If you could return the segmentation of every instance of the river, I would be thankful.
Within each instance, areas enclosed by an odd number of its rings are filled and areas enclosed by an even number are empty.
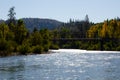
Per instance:
[[[114,51],[92,51],[69,49],[62,49],[58,50],[51,50],[50,53],[51,54],[32,55],[22,56],[15,56],[0,58],[0,80],[120,80],[120,52]]]

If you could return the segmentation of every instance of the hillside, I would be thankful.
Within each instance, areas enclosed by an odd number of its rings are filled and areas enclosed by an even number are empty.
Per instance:
[[[24,22],[26,27],[31,31],[36,27],[38,29],[42,29],[46,28],[51,30],[52,29],[53,29],[62,25],[62,22],[56,20],[48,19],[32,18],[22,18],[22,19]]]
[[[0,20],[0,23],[4,22],[4,20]]]

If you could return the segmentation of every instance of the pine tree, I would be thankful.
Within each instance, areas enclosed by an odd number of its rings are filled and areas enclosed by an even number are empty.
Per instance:
[[[11,30],[12,29],[12,25],[16,25],[16,21],[15,16],[16,15],[15,10],[14,12],[15,7],[11,7],[9,11],[8,18],[9,16],[8,23],[9,26]]]

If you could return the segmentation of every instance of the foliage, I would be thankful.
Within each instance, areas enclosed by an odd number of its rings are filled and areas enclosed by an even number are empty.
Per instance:
[[[51,36],[53,39],[66,38],[64,39],[77,38],[96,38],[100,39],[101,38],[103,42],[103,45],[102,44],[101,46],[101,41],[95,42],[97,41],[71,41],[70,43],[69,39],[67,42],[67,40],[55,41],[53,42],[55,43],[61,48],[73,48],[84,49],[97,50],[101,50],[103,46],[103,49],[106,50],[119,50],[119,47],[120,45],[118,40],[120,39],[120,20],[117,19],[107,20],[102,23],[99,23],[95,24],[89,23],[89,19],[87,15],[86,16],[84,21],[72,21],[70,18],[70,22],[63,25],[63,27],[57,29],[52,32],[51,31]]]
[[[9,29],[7,25],[5,23],[1,23],[0,26],[0,38],[4,38],[5,39],[9,33]]]
[[[19,50],[20,54],[25,55],[30,52],[30,47],[27,45],[23,45],[25,44],[21,45],[18,47],[18,52]]]
[[[49,50],[49,45],[44,45],[44,47],[43,51],[48,52]]]
[[[18,44],[22,44],[22,43],[27,36],[27,29],[25,27],[24,23],[21,19],[17,21],[17,26],[15,28],[15,40]]]
[[[6,40],[5,39],[1,39],[0,42],[0,51],[6,51],[8,47],[8,44]]]
[[[50,49],[69,48],[93,50],[100,50],[101,46],[100,41],[88,41],[84,40],[80,41],[68,40],[63,40],[61,39],[83,38],[101,38],[102,40],[104,50],[118,50],[120,51],[120,29],[120,20],[118,19],[107,20],[102,23],[100,23],[94,24],[89,22],[89,20],[88,15],[85,16],[85,20],[80,21],[78,20],[75,21],[75,20],[70,19],[70,22],[66,23],[65,23],[60,27],[55,28],[57,29],[51,30],[45,29],[45,27],[49,27],[45,25],[44,29],[39,29],[37,28],[41,26],[37,24],[35,25],[31,24],[31,19],[29,22],[29,19],[23,19],[15,20],[15,14],[14,7],[13,7],[11,8],[10,8],[8,16],[9,16],[8,22],[6,23],[2,22],[1,24],[0,22],[0,56],[4,56],[15,55],[15,53],[19,53],[21,55],[26,55],[30,53],[35,54],[37,53],[40,54],[43,52],[47,52]],[[61,25],[62,23],[52,20],[45,20],[47,25],[48,23],[53,26],[52,22],[53,22],[57,23],[53,25]],[[27,24],[31,25],[34,29],[35,30],[29,31],[26,27],[26,20],[28,20],[28,22]],[[41,24],[42,22],[42,21],[38,19],[35,19],[36,22],[39,23],[39,20]],[[60,38],[61,40],[59,41]],[[58,39],[58,42],[57,40]]]
[[[88,31],[88,37],[91,38],[95,38],[99,37],[104,38],[120,38],[120,21],[115,20],[117,19],[113,19],[111,20],[107,21],[109,20],[103,22],[105,23],[102,24],[98,24],[91,26],[89,30]]]
[[[8,15],[10,20],[15,20],[15,17],[16,13],[14,11],[15,7],[11,7],[9,11],[9,14]]]
[[[15,55],[15,53],[19,53],[21,55],[26,55],[30,53],[41,53],[45,51],[46,53],[49,49],[50,45],[50,34],[49,36],[50,32],[46,29],[38,30],[37,29],[32,32],[28,32],[28,30],[25,25],[23,20],[22,19],[16,20],[15,19],[15,14],[16,14],[14,10],[14,7],[10,8],[8,16],[9,16],[9,18],[7,22],[7,24],[3,22],[4,23],[0,23],[0,56]]]
[[[41,54],[43,51],[43,47],[39,45],[35,46],[33,46],[33,53]]]
[[[16,23],[15,16],[16,15],[15,10],[14,12],[15,7],[11,7],[9,11],[8,17],[9,17],[8,21],[7,22],[9,26],[10,29],[13,29],[13,27]]]
[[[104,46],[103,44],[104,50],[119,50],[119,45],[120,47],[119,42],[120,41],[116,41],[120,39],[120,21],[116,19],[111,19],[113,20],[107,20],[102,23],[93,25],[94,26],[91,26],[87,33],[88,33],[88,37],[91,38],[103,38],[104,40]]]
[[[59,46],[56,44],[51,44],[50,47],[50,49],[59,49]]]
[[[12,42],[11,41],[7,41],[4,39],[0,39],[0,56],[7,56],[12,54],[10,53],[12,53],[14,49],[14,45],[10,43]]]
[[[30,37],[30,42],[32,46],[41,45],[42,45],[42,38],[41,34],[37,31],[37,32],[32,33]]]

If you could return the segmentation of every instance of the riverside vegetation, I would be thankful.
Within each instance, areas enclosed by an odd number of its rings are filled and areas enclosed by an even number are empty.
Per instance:
[[[98,38],[103,40],[102,47],[103,45],[103,50],[116,51],[120,51],[120,19],[119,17],[114,19],[109,20],[105,20],[104,22],[94,24],[94,23],[89,22],[89,20],[88,15],[86,15],[85,20],[79,21],[78,20],[76,21],[70,19],[70,21],[69,22],[64,24],[62,28],[61,26],[60,28],[53,31],[54,35],[53,33],[54,38],[59,38],[57,39],[62,38]],[[101,42],[99,40],[93,41],[95,40],[91,41],[87,40],[89,41],[84,40],[86,41],[81,41],[77,40],[79,41],[60,41],[56,42],[57,46],[58,44],[60,48],[68,48],[77,49],[94,50],[100,50],[101,46]]]
[[[40,30],[35,27],[33,31],[32,32],[27,29],[22,19],[16,20],[15,21],[15,16],[14,7],[13,7],[11,8],[10,8],[8,16],[9,16],[9,19],[5,22],[0,23],[0,56],[20,55],[35,54],[41,54],[42,52],[46,52],[50,49],[67,48],[83,49],[92,50],[99,50],[100,44],[100,42],[94,41],[72,41],[74,42],[66,41],[55,41],[57,42],[52,41],[52,39],[67,38],[102,38],[105,40],[103,44],[104,50],[115,50],[120,51],[120,29],[120,20],[119,18],[115,19],[107,20],[101,23],[94,24],[94,23],[89,22],[89,20],[88,15],[85,16],[85,20],[79,21],[80,20],[75,21],[70,19],[71,20],[67,23],[64,23],[63,25],[52,30],[44,29],[40,29]],[[110,40],[111,39],[113,40]]]
[[[11,8],[10,8],[8,16],[9,16],[9,18],[6,22],[0,23],[0,56],[4,56],[17,55],[25,55],[33,53],[35,54],[38,53],[47,52],[49,49],[50,44],[49,39],[49,31],[47,29],[43,29],[39,31],[36,29],[33,30],[33,32],[29,32],[27,28],[26,28],[24,23],[23,20],[19,19],[21,20],[15,20],[15,15],[16,13],[14,11],[14,7],[13,7]]]

